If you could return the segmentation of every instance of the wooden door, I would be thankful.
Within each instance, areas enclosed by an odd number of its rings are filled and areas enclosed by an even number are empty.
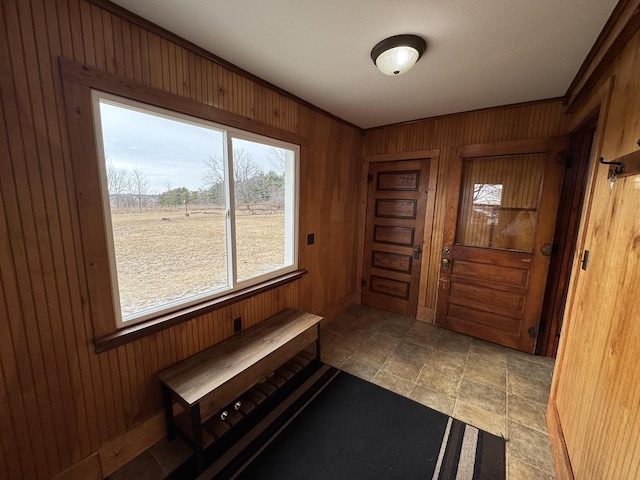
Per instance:
[[[362,286],[362,303],[409,316],[416,316],[426,203],[428,190],[429,160],[413,160],[393,162],[372,163],[369,170],[363,281]]]
[[[462,147],[452,161],[449,180],[436,312],[436,325],[528,352],[534,352],[556,220],[563,170],[560,153],[563,141],[541,141],[510,142]]]

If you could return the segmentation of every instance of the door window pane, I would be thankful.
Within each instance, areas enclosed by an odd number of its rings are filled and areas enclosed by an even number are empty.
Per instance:
[[[523,155],[506,157],[480,158],[465,160],[456,235],[456,243],[461,245],[529,252],[533,250],[544,170],[544,155]]]

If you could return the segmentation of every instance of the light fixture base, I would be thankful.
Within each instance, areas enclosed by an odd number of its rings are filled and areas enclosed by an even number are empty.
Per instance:
[[[422,38],[416,35],[408,34],[403,34],[390,37],[383,40],[374,46],[371,52],[371,56],[372,60],[382,73],[389,75],[396,75],[407,72],[421,57],[426,49],[426,41]]]

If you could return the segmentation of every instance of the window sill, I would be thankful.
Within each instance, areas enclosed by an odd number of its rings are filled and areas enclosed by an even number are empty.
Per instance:
[[[101,353],[117,347],[140,339],[207,313],[216,310],[294,281],[306,274],[307,270],[298,270],[264,282],[193,306],[118,330],[113,333],[94,339],[95,353]]]

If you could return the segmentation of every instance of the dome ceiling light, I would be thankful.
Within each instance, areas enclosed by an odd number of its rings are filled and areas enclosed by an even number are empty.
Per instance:
[[[387,38],[375,45],[371,52],[371,57],[374,63],[383,74],[390,75],[398,75],[406,72],[411,69],[423,54],[426,49],[426,41],[419,36],[407,34],[403,34]]]

